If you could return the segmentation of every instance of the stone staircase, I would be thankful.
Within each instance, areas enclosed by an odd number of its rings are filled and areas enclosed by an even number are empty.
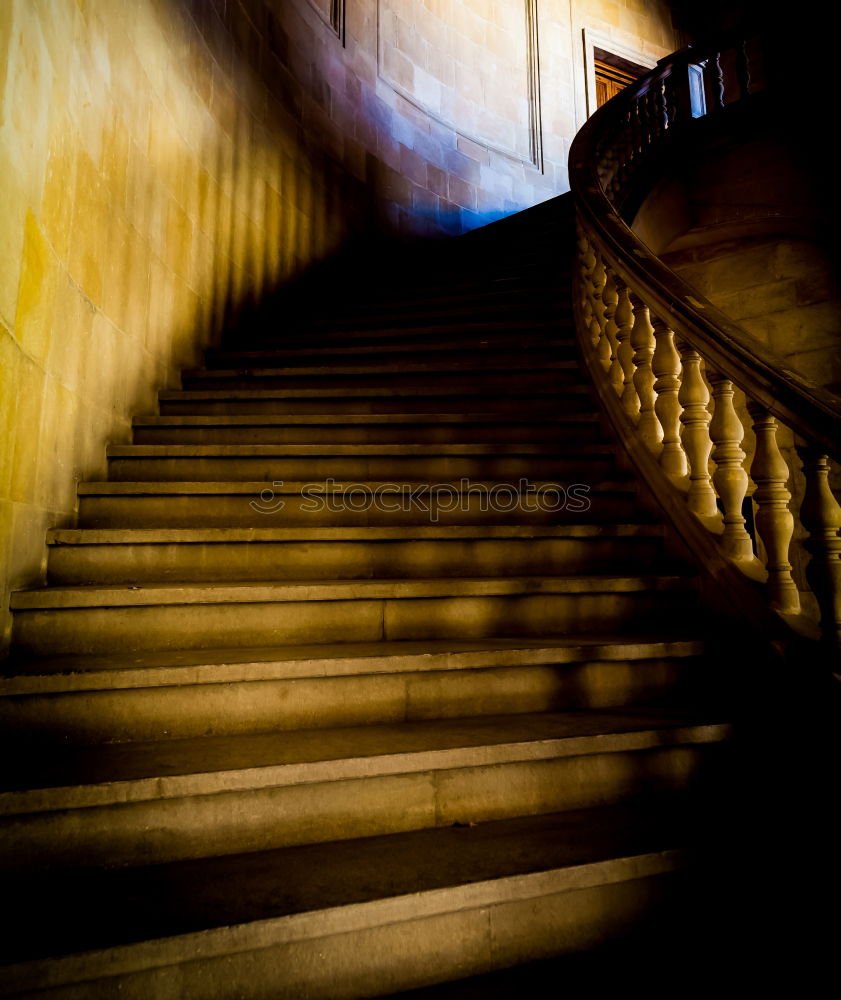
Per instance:
[[[423,986],[602,945],[659,911],[673,919],[696,846],[697,798],[721,768],[731,727],[716,702],[707,626],[691,572],[668,552],[664,532],[619,464],[578,364],[568,298],[572,226],[562,199],[437,249],[425,272],[274,337],[264,330],[208,355],[205,368],[183,372],[183,390],[160,392],[160,415],[136,418],[133,443],[108,448],[109,479],[79,486],[79,526],[50,532],[48,586],[14,594],[14,648],[0,686],[0,716],[6,743],[0,826],[5,909],[0,994],[79,998],[366,997]]]

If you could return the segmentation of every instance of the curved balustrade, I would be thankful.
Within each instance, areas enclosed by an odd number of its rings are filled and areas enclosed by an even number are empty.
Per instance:
[[[577,326],[587,362],[612,421],[634,464],[685,540],[711,569],[721,587],[745,576],[755,582],[743,587],[755,594],[757,580],[765,585],[764,606],[797,630],[809,632],[808,611],[816,606],[823,638],[833,656],[841,652],[841,511],[830,487],[829,459],[841,457],[841,408],[838,398],[789,370],[784,362],[680,279],[634,235],[625,220],[660,176],[666,158],[677,154],[698,120],[725,113],[729,106],[750,101],[763,84],[752,63],[760,48],[755,40],[732,39],[724,46],[687,49],[670,57],[599,110],[578,133],[570,157],[571,185],[576,201],[578,236],[575,301]],[[808,567],[796,583],[792,568],[792,539],[808,554]],[[780,436],[793,443],[802,468],[785,459]],[[745,497],[751,497],[757,544],[746,526]],[[753,434],[746,434],[740,410],[749,415]],[[803,497],[799,510],[792,510],[792,493]]]

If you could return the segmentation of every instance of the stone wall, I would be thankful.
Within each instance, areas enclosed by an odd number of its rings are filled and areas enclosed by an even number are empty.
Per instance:
[[[177,385],[179,368],[195,362],[242,304],[296,275],[371,226],[418,237],[457,233],[566,190],[566,159],[571,138],[584,116],[582,27],[591,27],[654,58],[675,47],[666,5],[629,0],[574,0],[573,5],[517,0],[2,0],[0,18],[0,459],[0,634],[7,634],[7,589],[39,582],[45,567],[44,529],[74,520],[77,481],[105,476],[105,443],[129,441],[131,414],[152,412],[158,388]]]

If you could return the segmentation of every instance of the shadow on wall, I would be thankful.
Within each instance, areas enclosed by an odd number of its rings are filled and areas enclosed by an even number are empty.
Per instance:
[[[232,142],[217,147],[217,176],[230,178],[230,195],[212,207],[216,249],[232,261],[213,290],[217,340],[249,324],[257,308],[265,315],[267,299],[275,300],[274,323],[289,322],[308,307],[304,300],[315,287],[347,295],[374,276],[382,283],[404,258],[407,267],[418,257],[408,249],[412,243],[455,234],[505,216],[505,209],[474,214],[466,227],[461,209],[444,201],[428,186],[429,164],[410,178],[411,164],[387,161],[375,152],[391,137],[391,146],[420,159],[395,140],[406,124],[399,113],[375,95],[373,81],[364,79],[338,37],[313,16],[306,21],[296,4],[248,0],[177,0],[172,6],[183,27],[184,58],[210,79],[195,82],[208,89],[208,108]],[[203,68],[195,58],[196,50],[210,54]]]

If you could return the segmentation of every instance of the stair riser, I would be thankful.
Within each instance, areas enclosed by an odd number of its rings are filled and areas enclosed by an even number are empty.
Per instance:
[[[0,727],[6,738],[41,739],[79,744],[177,739],[213,735],[237,735],[283,730],[324,728],[487,715],[627,707],[642,704],[675,705],[698,689],[707,669],[700,657],[578,663],[558,665],[522,665],[477,669],[323,677],[65,693],[0,698]]]
[[[55,545],[50,548],[49,577],[50,584],[127,583],[178,581],[264,580],[516,576],[587,573],[630,572],[646,565],[651,572],[657,564],[663,565],[662,544],[657,538],[546,539],[413,539],[386,541],[333,541],[140,544]]]
[[[524,358],[543,356],[552,361],[577,359],[579,355],[575,342],[551,338],[498,338],[481,343],[475,338],[450,338],[444,342],[420,343],[413,349],[410,343],[390,345],[378,344],[367,347],[363,345],[345,345],[344,349],[331,345],[321,346],[309,341],[300,345],[290,339],[288,347],[270,351],[229,351],[211,352],[205,357],[206,368],[272,368],[284,366],[305,367],[324,365],[357,365],[384,364],[397,367],[409,363],[438,363],[468,367],[472,365],[515,363],[522,364]]]
[[[297,344],[313,343],[321,346],[327,342],[344,343],[387,341],[402,341],[406,338],[448,338],[472,335],[481,340],[496,336],[509,337],[519,335],[528,338],[543,335],[548,337],[567,336],[571,330],[571,324],[553,314],[544,318],[512,317],[501,319],[491,316],[484,319],[469,316],[456,323],[445,314],[437,321],[386,322],[363,326],[328,324],[312,327],[300,332],[296,337]],[[288,336],[279,339],[273,332],[267,336],[250,338],[250,346],[273,348],[288,342]]]
[[[459,320],[470,323],[488,323],[497,324],[505,322],[522,326],[532,323],[544,323],[555,318],[563,309],[557,305],[523,301],[505,302],[478,299],[472,302],[462,302],[448,307],[434,302],[414,301],[379,310],[362,310],[313,324],[311,328],[316,335],[322,331],[343,330],[354,331],[371,329],[445,325],[450,326]]]
[[[603,439],[597,421],[580,422],[568,422],[523,424],[446,424],[342,425],[338,424],[281,426],[194,427],[190,426],[139,426],[134,429],[133,441],[137,444],[309,444],[318,445],[341,444],[444,444],[508,442],[596,442]]]
[[[505,351],[477,345],[471,350],[431,352],[420,347],[416,352],[392,352],[388,351],[340,354],[334,348],[311,355],[274,353],[223,353],[207,359],[205,368],[189,369],[184,373],[189,377],[198,373],[252,370],[263,372],[280,369],[289,374],[307,374],[299,369],[320,368],[330,369],[325,374],[341,374],[341,369],[348,368],[347,376],[354,377],[359,373],[352,370],[360,368],[376,368],[386,373],[408,374],[413,370],[461,371],[504,370],[511,368],[538,368],[544,365],[556,365],[578,360],[578,355],[572,343],[562,348],[541,345],[520,345],[516,349]]]
[[[480,356],[488,350],[554,349],[557,342],[562,341],[561,350],[577,358],[575,335],[568,324],[557,322],[513,332],[505,328],[491,328],[465,333],[463,329],[437,330],[433,327],[409,331],[396,331],[389,337],[373,331],[348,332],[331,334],[321,333],[292,334],[250,344],[248,352],[224,351],[209,354],[210,363],[216,364],[215,358],[249,354],[266,354],[270,356],[292,349],[297,352],[329,349],[332,355],[341,356],[346,350],[356,359],[360,348],[367,352],[383,351],[390,359],[401,356],[400,352],[408,350],[416,352],[419,360],[428,360],[439,352],[460,351],[468,357]]]
[[[353,599],[247,603],[167,605],[19,610],[14,617],[16,645],[22,654],[46,655],[107,653],[162,649],[262,646],[294,643],[363,642],[385,640],[463,639],[584,633],[592,629],[608,633],[628,631],[638,633],[658,628],[667,620],[673,630],[691,624],[695,593],[687,589],[655,592],[465,596],[417,598]]]
[[[361,414],[412,413],[427,414],[492,413],[553,417],[560,414],[595,411],[586,392],[535,395],[487,394],[477,391],[472,394],[417,395],[396,393],[382,396],[328,397],[224,398],[161,398],[160,411],[162,415],[192,415],[327,414]]]
[[[146,801],[27,814],[0,819],[0,869],[43,868],[51,864],[106,865],[150,864],[414,830],[440,826],[552,813],[624,802],[641,795],[686,789],[719,747],[698,745],[574,756],[399,774],[153,799]]]
[[[407,503],[405,510],[389,511],[379,509],[331,511],[325,508],[314,510],[312,501],[304,499],[300,494],[261,498],[256,489],[253,495],[154,495],[150,496],[90,495],[80,497],[80,524],[84,527],[118,528],[131,527],[244,527],[405,525],[452,524],[528,524],[603,523],[618,520],[634,520],[640,517],[635,494],[626,492],[593,491],[582,495],[590,505],[569,501],[568,509],[547,512],[524,510],[519,506],[510,512],[489,510],[478,496],[460,497],[455,509],[427,508],[426,503]]]
[[[240,375],[209,374],[196,376],[185,373],[182,377],[182,388],[186,391],[270,390],[277,389],[310,390],[340,388],[350,383],[358,390],[364,388],[393,390],[396,394],[406,387],[444,391],[522,393],[537,389],[562,391],[567,385],[580,383],[583,375],[576,369],[525,370],[458,372],[403,372],[386,368],[382,374],[365,373],[353,374],[348,373],[300,375],[291,370],[288,374],[262,374],[260,370]]]
[[[451,911],[428,916],[403,911],[397,919],[389,913],[378,926],[336,934],[327,932],[267,945],[255,927],[252,948],[243,948],[240,934],[227,951],[203,957],[188,952],[182,961],[127,971],[101,957],[103,972],[75,985],[57,986],[37,992],[45,1000],[100,1000],[109,994],[128,1000],[187,997],[191,1000],[241,1000],[244,996],[288,1000],[359,1000],[483,973],[598,946],[636,929],[649,911],[670,901],[683,884],[680,871],[614,882],[598,877],[600,884],[559,892],[532,893],[527,899],[512,900],[501,894],[498,902],[465,908],[459,889],[452,891]]]
[[[241,456],[113,457],[109,459],[109,478],[114,481],[192,482],[277,481],[308,482],[329,480],[362,483],[374,480],[440,483],[457,482],[463,478],[516,483],[520,478],[586,483],[607,479],[614,463],[609,455],[577,455],[573,457],[530,455],[493,455],[395,455],[261,456]]]
[[[417,289],[408,290],[403,294],[380,295],[369,302],[359,303],[354,307],[348,306],[348,315],[373,315],[383,312],[397,312],[401,310],[437,308],[443,310],[468,309],[483,305],[490,307],[505,305],[524,308],[534,308],[536,289],[525,289],[495,288],[486,284],[466,285],[462,288],[432,287],[428,296],[419,295]],[[562,308],[568,299],[559,293],[553,294],[543,287],[540,298],[545,308]]]
[[[348,311],[341,315],[312,325],[317,329],[344,325],[355,328],[388,323],[398,325],[441,320],[448,322],[464,317],[468,321],[479,321],[483,319],[494,321],[510,317],[512,321],[519,322],[549,319],[564,308],[557,302],[536,301],[527,297],[495,297],[480,294],[442,301],[435,298],[428,300],[419,298]]]

